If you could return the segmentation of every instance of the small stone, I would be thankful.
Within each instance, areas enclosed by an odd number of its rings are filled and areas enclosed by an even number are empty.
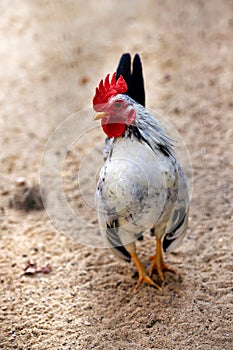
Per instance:
[[[175,107],[173,111],[174,111],[175,114],[180,114],[180,112],[181,112],[179,107]]]
[[[83,85],[87,84],[89,82],[89,78],[87,76],[83,76],[80,80],[80,83]]]
[[[87,321],[86,322],[85,320],[84,325],[89,326],[91,326],[91,323]]]
[[[166,81],[170,81],[171,79],[171,75],[169,74],[165,74],[164,77],[165,82]]]
[[[24,186],[26,184],[26,180],[25,177],[17,177],[15,181],[16,185],[19,186]]]
[[[0,193],[4,196],[5,196],[9,194],[9,190],[4,190]]]
[[[121,281],[117,281],[116,283],[116,287],[120,286],[122,282]]]

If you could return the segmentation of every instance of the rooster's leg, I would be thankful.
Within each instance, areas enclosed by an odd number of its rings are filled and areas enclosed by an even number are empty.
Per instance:
[[[137,268],[139,275],[138,281],[136,286],[134,289],[135,292],[139,289],[140,285],[144,282],[148,283],[153,286],[158,288],[159,290],[160,288],[160,287],[154,283],[152,279],[149,276],[141,263],[140,259],[138,257],[137,253],[131,253],[131,256]]]
[[[174,269],[164,262],[163,257],[162,246],[161,242],[161,238],[157,238],[156,236],[156,252],[154,256],[152,256],[149,258],[152,262],[149,272],[149,275],[152,276],[153,271],[156,270],[157,270],[159,276],[162,281],[164,281],[164,276],[163,271],[168,271],[174,273],[176,273]]]

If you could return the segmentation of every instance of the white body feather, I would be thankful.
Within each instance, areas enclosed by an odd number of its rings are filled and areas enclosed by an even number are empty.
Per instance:
[[[154,228],[156,236],[161,238],[165,236],[167,246],[166,251],[172,251],[183,237],[186,231],[189,203],[187,186],[185,177],[179,164],[172,153],[172,147],[168,138],[156,120],[141,106],[134,102],[134,107],[137,111],[136,126],[142,136],[142,140],[130,132],[126,132],[124,136],[111,140],[111,146],[105,163],[100,171],[96,194],[96,203],[101,231],[107,246],[111,247],[118,257],[125,258],[123,253],[116,247],[125,246],[137,239],[138,235],[147,229]],[[122,97],[131,101],[135,102],[127,96]],[[159,149],[164,147],[165,151]]]

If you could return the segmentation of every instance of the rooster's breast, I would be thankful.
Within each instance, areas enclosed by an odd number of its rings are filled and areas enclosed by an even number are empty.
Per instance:
[[[177,183],[177,179],[174,161],[169,157],[159,152],[156,155],[147,144],[139,142],[134,139],[121,138],[115,140],[111,153],[100,171],[97,189],[97,207],[100,208],[104,217],[112,217],[117,216],[119,222],[123,223],[128,222],[137,225],[139,231],[153,226],[174,203]],[[168,192],[170,197],[168,202]]]

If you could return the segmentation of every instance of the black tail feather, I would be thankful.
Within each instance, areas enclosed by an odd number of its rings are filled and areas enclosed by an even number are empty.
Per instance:
[[[143,77],[142,66],[140,58],[140,57],[137,53],[134,57],[133,64],[133,69],[131,72],[131,57],[129,53],[124,53],[126,54],[123,54],[120,60],[119,64],[117,68],[117,73],[116,77],[119,78],[120,75],[122,75],[126,82],[128,86],[128,89],[125,94],[126,94],[142,105],[145,106],[145,98],[144,81]]]
[[[139,103],[145,107],[145,97],[144,82],[143,75],[142,66],[140,58],[138,54],[136,54],[133,61],[133,71],[131,77],[131,90],[134,97],[132,97],[135,101]]]

